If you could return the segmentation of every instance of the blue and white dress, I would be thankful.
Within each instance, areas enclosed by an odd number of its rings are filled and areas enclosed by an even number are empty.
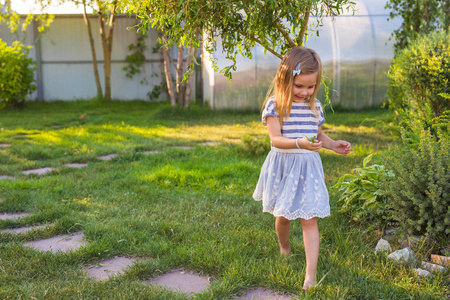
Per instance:
[[[259,179],[253,197],[257,201],[262,200],[263,211],[270,213],[277,217],[282,216],[290,220],[301,218],[306,219],[317,217],[323,218],[330,215],[330,209],[328,192],[324,180],[324,174],[321,159],[318,153],[304,149],[279,149],[272,146],[270,151],[262,167]],[[283,123],[281,131],[283,137],[294,139],[305,137],[310,138],[318,134],[318,127],[325,122],[323,111],[320,102],[316,99],[315,105],[320,117],[316,117],[309,107],[307,102],[293,103],[289,117]],[[262,114],[262,122],[265,126],[267,116],[276,117],[275,103],[272,99],[267,102]]]

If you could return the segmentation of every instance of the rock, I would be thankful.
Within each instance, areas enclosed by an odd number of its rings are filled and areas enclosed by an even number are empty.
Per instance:
[[[385,252],[383,251],[392,252],[392,249],[389,242],[388,241],[381,238],[378,242],[375,248],[375,253],[380,251]]]
[[[398,250],[388,255],[388,258],[397,262],[416,263],[417,261],[414,253],[409,247],[405,248],[400,250]]]
[[[423,261],[422,260],[421,266],[423,269],[428,270],[428,271],[433,273],[438,272],[445,272],[446,270],[446,268],[442,266],[436,264],[430,263]]]
[[[450,256],[450,248],[443,248],[445,249],[441,249],[440,252],[442,255],[446,256]]]
[[[438,264],[444,266],[450,267],[450,257],[445,256],[437,255],[432,254],[431,257],[431,261],[436,264]]]
[[[395,228],[390,228],[385,230],[385,235],[389,236],[390,235],[396,234],[397,233],[397,229]]]
[[[432,275],[429,271],[418,268],[416,268],[413,270],[416,275],[420,277],[427,278],[431,278],[432,276]]]

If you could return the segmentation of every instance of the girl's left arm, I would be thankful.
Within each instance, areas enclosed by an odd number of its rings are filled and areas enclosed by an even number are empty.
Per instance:
[[[322,141],[322,147],[332,150],[337,153],[347,156],[351,150],[351,145],[349,142],[340,140],[335,141],[328,137],[326,134],[322,132],[321,127],[320,125],[318,129],[317,140]]]

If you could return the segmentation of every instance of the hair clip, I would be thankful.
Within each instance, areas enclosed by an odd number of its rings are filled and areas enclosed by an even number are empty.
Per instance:
[[[293,72],[293,76],[295,77],[296,75],[300,75],[301,71],[300,67],[301,63],[302,62],[299,62],[296,68]]]

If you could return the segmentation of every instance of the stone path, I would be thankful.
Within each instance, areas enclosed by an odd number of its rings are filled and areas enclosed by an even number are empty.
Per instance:
[[[289,300],[294,298],[294,296],[288,295],[280,295],[270,291],[268,291],[261,289],[254,289],[247,291],[247,293],[243,296],[241,296],[235,299],[245,299],[264,300]]]
[[[195,293],[201,293],[206,290],[209,286],[209,282],[207,278],[202,276],[197,275],[193,273],[180,270],[175,270],[165,274],[161,275],[161,276],[145,281],[150,284],[159,285],[165,288],[172,290],[176,292],[181,292],[191,296]]]
[[[75,250],[87,244],[86,241],[84,241],[82,232],[78,232],[73,234],[67,234],[54,237],[47,239],[27,242],[22,245],[26,246],[30,246],[38,250],[45,251],[49,251],[55,253],[59,251],[64,252],[71,250]]]
[[[31,215],[31,213],[21,212],[23,213],[4,213],[0,214],[0,220],[16,220],[20,218],[25,217],[29,215]]]
[[[107,161],[111,160],[117,156],[119,155],[117,154],[113,153],[115,154],[110,154],[98,157],[98,159],[105,161]]]
[[[28,175],[28,174],[32,174],[43,175],[52,171],[53,171],[53,168],[49,167],[44,167],[46,168],[42,168],[31,170],[22,171],[22,173]]]
[[[110,278],[121,274],[127,269],[134,264],[137,258],[118,257],[113,258],[101,261],[93,265],[86,267],[87,278],[88,277],[98,281],[108,280]]]
[[[159,286],[177,292],[185,293],[189,298],[195,294],[204,292],[210,285],[208,278],[191,272],[180,270],[174,270],[157,277],[142,282],[145,284],[150,284]],[[31,247],[39,251],[49,251],[53,253],[73,251],[87,245],[82,232],[75,232],[77,233],[61,235],[46,239],[27,242],[22,245],[24,246]],[[136,258],[122,257],[121,256],[100,261],[85,267],[87,277],[97,281],[103,281],[122,274],[134,264],[137,260]],[[249,291],[244,296],[235,299],[269,299],[278,300],[291,299],[291,297],[286,295],[278,295],[275,293],[261,289],[254,289]],[[4,233],[19,234],[48,227],[48,225],[38,225],[36,226],[28,226],[17,228],[7,228],[0,231]],[[0,220],[16,220],[31,214],[23,212],[24,213],[6,213],[0,214]],[[47,167],[38,169],[22,171],[23,174],[33,174],[44,175],[54,170],[53,168]],[[65,167],[76,168],[88,167],[88,163],[69,163],[64,165]],[[110,154],[98,157],[99,160],[108,161],[118,156],[118,154]],[[222,144],[221,142],[208,141],[198,144],[202,146],[216,146]],[[195,148],[191,146],[178,146],[172,148],[176,149],[189,150]],[[149,155],[162,153],[159,151],[146,151],[142,154]],[[16,178],[5,175],[1,175],[0,179],[9,179],[13,180]],[[227,141],[240,142],[240,139],[224,139]],[[0,144],[0,148],[10,147],[10,144]]]
[[[74,168],[80,168],[87,167],[88,164],[86,163],[68,163],[70,164],[66,164],[63,166]]]
[[[11,228],[0,230],[0,232],[5,233],[18,234],[25,233],[29,231],[41,229],[49,227],[45,225],[38,225],[36,226],[28,226],[16,228]]]

